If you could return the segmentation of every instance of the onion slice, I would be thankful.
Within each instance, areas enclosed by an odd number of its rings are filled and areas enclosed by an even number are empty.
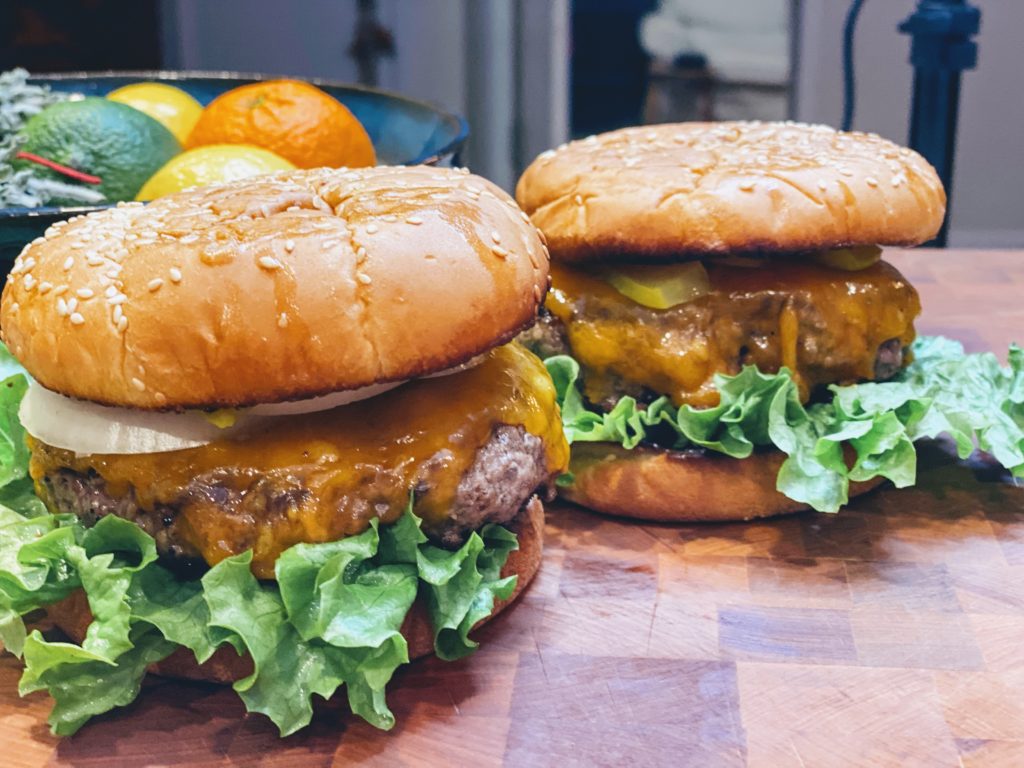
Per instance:
[[[263,404],[237,410],[233,426],[221,428],[212,423],[204,411],[160,412],[106,406],[61,395],[32,382],[20,405],[19,418],[28,433],[46,444],[82,455],[161,453],[194,448],[231,436],[268,418],[290,416],[328,410],[379,395],[407,383],[399,380],[297,401]],[[478,365],[485,358],[481,355],[459,366],[436,373],[430,376],[449,375]]]
[[[373,397],[402,385],[407,381],[399,381],[373,385],[357,389],[337,392],[322,396],[300,400],[263,404],[240,410],[240,413],[262,416],[274,416],[295,415],[332,409],[337,407]]]
[[[225,434],[229,430],[221,430],[196,413],[162,413],[106,406],[65,397],[32,382],[20,405],[19,418],[28,433],[48,445],[71,451],[79,455],[155,453],[180,450],[204,445]]]

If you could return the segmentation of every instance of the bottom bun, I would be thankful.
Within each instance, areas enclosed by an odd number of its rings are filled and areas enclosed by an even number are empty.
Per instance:
[[[533,497],[509,527],[517,534],[520,549],[511,552],[501,572],[502,578],[514,574],[518,576],[514,591],[508,599],[496,602],[492,615],[479,622],[479,626],[495,616],[513,601],[533,578],[539,569],[543,545],[544,517],[543,505],[537,497]],[[191,651],[181,647],[167,658],[150,667],[151,672],[166,677],[222,683],[229,683],[247,676],[253,671],[249,656],[238,656],[230,646],[222,646],[205,664],[199,665]],[[78,590],[67,598],[47,608],[47,618],[76,642],[82,643],[92,618],[84,591]],[[433,631],[425,605],[418,598],[400,630],[407,641],[410,660],[433,653]]]
[[[614,443],[573,443],[570,471],[574,474],[573,484],[559,489],[560,495],[573,502],[602,513],[651,521],[677,522],[690,521],[743,521],[808,510],[807,505],[789,498],[776,490],[776,479],[786,455],[776,450],[756,453],[744,460],[704,453],[691,453],[644,447],[627,450]],[[866,482],[850,484],[849,493],[851,497],[871,490],[883,481],[879,478]]]

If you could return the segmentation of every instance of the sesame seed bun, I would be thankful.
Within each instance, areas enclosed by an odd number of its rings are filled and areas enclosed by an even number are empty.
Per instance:
[[[918,154],[872,134],[840,132],[828,127],[788,123],[725,122],[672,124],[622,129],[568,144],[540,155],[519,179],[515,198],[546,236],[554,260],[581,262],[613,258],[658,260],[700,255],[751,252],[800,252],[861,245],[915,245],[930,239],[939,231],[945,212],[945,193],[934,169]]]
[[[777,477],[785,455],[776,449],[757,453],[745,459],[737,459],[713,453],[695,454],[641,446],[629,451],[610,443],[578,443],[574,443],[570,470],[575,478],[571,484],[559,489],[560,495],[573,502],[606,514],[658,522],[743,521],[808,510],[808,506],[787,497],[775,490]],[[881,477],[867,482],[850,484],[849,493],[851,498],[874,488],[882,482]]]
[[[531,323],[548,284],[548,255],[539,235],[511,198],[490,182],[464,172],[422,166],[413,168],[323,169],[287,172],[184,192],[143,205],[124,205],[56,225],[22,251],[3,290],[0,318],[4,341],[42,386],[65,395],[105,404],[146,409],[234,407],[299,399],[423,375],[455,366],[507,340]]]
[[[540,568],[544,530],[544,509],[540,500],[534,496],[509,528],[517,534],[519,549],[510,554],[501,572],[501,578],[516,574],[517,579],[514,591],[508,599],[496,602],[492,614],[480,622],[477,627],[492,619],[513,602],[532,580]],[[223,683],[231,683],[252,673],[251,660],[246,656],[239,657],[230,647],[222,647],[205,664],[199,665],[191,652],[183,647],[149,669],[154,673],[167,677]],[[84,591],[78,590],[64,600],[47,608],[47,618],[77,643],[81,643],[93,618]],[[414,659],[432,654],[434,650],[432,625],[422,600],[417,600],[402,626],[401,631],[408,643],[409,658]]]

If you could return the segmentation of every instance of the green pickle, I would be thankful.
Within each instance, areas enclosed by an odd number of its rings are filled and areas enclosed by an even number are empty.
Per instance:
[[[873,265],[880,260],[881,248],[874,246],[863,246],[859,247],[836,249],[823,252],[815,255],[815,261],[822,265],[846,271],[860,271]]]
[[[655,309],[664,310],[691,301],[709,293],[711,289],[709,277],[703,265],[698,261],[662,265],[638,265],[618,266],[605,272],[604,279],[624,296],[641,305]]]

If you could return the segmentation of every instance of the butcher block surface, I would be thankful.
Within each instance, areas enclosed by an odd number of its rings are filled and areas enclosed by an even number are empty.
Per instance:
[[[260,716],[247,717],[230,689],[152,679],[134,706],[91,723],[72,739],[50,737],[45,721],[50,705],[45,695],[16,696],[20,662],[5,654],[0,663],[0,766],[346,766],[350,765],[677,766],[1024,766],[1024,491],[984,458],[958,464],[941,444],[923,448],[917,488],[873,492],[837,515],[809,513],[749,524],[707,525],[649,525],[600,517],[566,504],[551,505],[542,571],[517,604],[477,634],[482,650],[460,663],[424,659],[399,672],[388,691],[398,725],[386,734],[352,717],[339,701],[322,705],[310,729],[283,741]],[[1024,341],[1024,252],[920,251],[888,255],[919,289],[925,309],[918,332],[958,337],[970,351],[996,350],[1002,357],[1013,338]]]

